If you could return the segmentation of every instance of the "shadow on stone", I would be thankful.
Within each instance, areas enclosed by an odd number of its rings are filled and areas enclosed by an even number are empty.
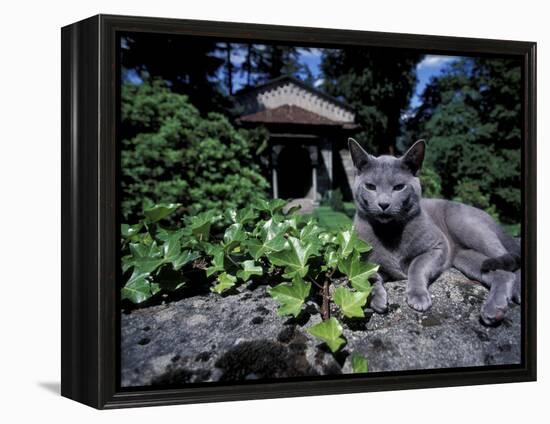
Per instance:
[[[302,347],[292,344],[288,347],[280,343],[267,340],[257,340],[242,343],[227,351],[223,356],[219,358],[215,365],[223,371],[220,381],[236,381],[300,376],[317,375],[317,373],[310,365],[305,356],[305,345]]]

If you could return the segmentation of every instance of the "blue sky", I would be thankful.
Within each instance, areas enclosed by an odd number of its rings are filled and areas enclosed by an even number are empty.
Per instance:
[[[420,97],[432,77],[436,77],[441,74],[443,70],[446,66],[459,59],[459,57],[442,55],[426,55],[423,60],[416,66],[418,82],[410,104],[411,108],[416,108],[421,104]]]

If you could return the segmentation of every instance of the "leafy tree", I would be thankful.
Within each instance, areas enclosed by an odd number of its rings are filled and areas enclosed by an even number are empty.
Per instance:
[[[520,190],[521,99],[521,75],[519,62],[509,59],[468,58],[457,61],[448,67],[441,76],[432,80],[423,93],[422,104],[408,123],[408,128],[412,135],[409,139],[424,138],[428,140],[427,165],[435,170],[441,179],[441,194],[447,198],[455,198],[482,208],[496,216],[496,212],[505,223],[518,222],[521,207]]]
[[[173,93],[163,81],[157,80],[137,85],[127,84],[122,85],[122,132],[126,135],[122,140],[122,211],[125,219],[132,221],[141,211],[144,205],[156,203],[181,203],[180,214],[188,215],[207,210],[218,211],[247,204],[256,198],[265,196],[268,184],[261,174],[256,163],[255,150],[261,142],[261,133],[235,129],[225,117],[218,113],[210,113],[203,117],[184,95]]]
[[[424,164],[420,174],[420,178],[422,189],[422,193],[424,197],[429,198],[440,198],[442,189],[441,184],[441,179],[433,167],[428,164]]]
[[[355,109],[357,116],[356,120],[362,126],[362,131],[354,137],[368,148],[379,153],[395,153],[396,140],[400,133],[400,123],[402,113],[408,106],[416,81],[415,67],[420,57],[418,54],[399,50],[394,50],[358,47],[348,47],[341,50],[324,50],[323,57],[321,65],[324,77],[322,87],[327,93],[343,99]]]

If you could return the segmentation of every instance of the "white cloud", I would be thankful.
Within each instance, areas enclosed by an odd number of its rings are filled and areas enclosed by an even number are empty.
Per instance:
[[[426,55],[424,59],[420,62],[419,62],[417,66],[417,70],[424,69],[430,69],[439,68],[445,65],[453,62],[459,59],[455,56],[433,55]]]

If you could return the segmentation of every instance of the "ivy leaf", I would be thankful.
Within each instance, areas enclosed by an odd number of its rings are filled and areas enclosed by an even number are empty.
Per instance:
[[[140,223],[132,225],[124,224],[121,225],[121,234],[123,238],[131,239],[132,238],[139,233],[139,232],[143,226],[141,223]]]
[[[146,258],[134,261],[134,268],[140,271],[140,272],[144,272],[151,273],[158,269],[160,266],[164,264],[164,258]]]
[[[278,212],[280,212],[287,203],[285,200],[281,199],[263,200],[265,199],[257,199],[252,206],[256,209],[262,212],[267,212],[270,216],[274,216]]]
[[[210,232],[211,225],[220,219],[222,217],[213,211],[208,211],[194,216],[189,219],[189,226],[193,235],[200,241],[204,241],[208,240]]]
[[[181,235],[179,234],[173,234],[168,237],[165,241],[163,245],[163,252],[164,258],[166,262],[170,262],[174,260],[180,253],[181,247],[179,239]]]
[[[122,257],[122,272],[125,273],[131,268],[134,266],[134,261],[131,255],[126,255]]]
[[[242,263],[243,268],[244,269],[237,272],[237,277],[244,281],[246,281],[253,275],[261,276],[263,274],[263,270],[261,266],[257,266],[253,260],[247,260]]]
[[[352,228],[345,231],[342,231],[337,234],[337,241],[339,245],[339,249],[341,257],[346,258],[353,252],[356,251],[360,253],[364,253],[369,251],[373,248],[369,244],[358,238],[355,230]]]
[[[237,210],[233,209],[229,211],[229,215],[233,223],[243,224],[243,225],[249,222],[254,220],[257,216],[253,209],[251,207],[247,207],[242,209]]]
[[[307,331],[312,335],[320,339],[326,343],[333,353],[338,351],[346,342],[342,335],[343,330],[341,324],[333,317],[327,320],[308,328]]]
[[[364,317],[363,307],[366,303],[368,295],[368,293],[360,292],[354,292],[346,288],[342,287],[337,287],[334,293],[334,302],[341,308],[342,312],[345,316],[349,318],[358,317]]]
[[[336,244],[337,242],[337,237],[334,235],[330,233],[326,232],[319,234],[319,239],[323,245],[330,244]]]
[[[147,279],[150,273],[146,272],[142,272],[138,270],[134,270],[134,271],[130,278],[121,291],[121,299],[127,299],[136,304],[146,301],[160,290],[159,286],[155,283],[150,283]]]
[[[351,359],[351,363],[352,367],[354,373],[367,373],[368,371],[368,362],[366,358],[361,355],[354,352],[352,355]]]
[[[218,283],[212,287],[211,288],[210,290],[219,294],[231,288],[235,285],[237,279],[236,277],[231,275],[224,272],[224,273],[220,274],[217,279]]]
[[[150,273],[154,271],[164,263],[164,258],[161,250],[157,245],[156,241],[154,241],[150,244],[138,243],[130,243],[130,251],[132,254],[132,262],[135,269],[137,269],[143,273]]]
[[[221,246],[217,245],[210,249],[209,253],[212,257],[211,266],[206,269],[206,275],[209,276],[215,273],[224,271],[224,262],[225,254],[224,250]]]
[[[174,270],[177,271],[189,263],[200,257],[199,253],[190,251],[188,250],[184,250],[176,257],[171,261]]]
[[[324,261],[325,261],[323,266],[324,270],[327,270],[331,268],[336,268],[338,264],[338,258],[339,260],[338,253],[334,250],[329,248],[325,251],[324,256]]]
[[[246,237],[246,235],[242,228],[243,228],[243,225],[239,223],[236,223],[229,226],[226,230],[223,237],[225,250],[229,252],[236,248]]]
[[[264,222],[264,224],[261,227],[261,232],[265,239],[269,240],[279,235],[284,234],[291,224],[289,221],[279,222],[272,218]]]
[[[272,288],[268,288],[268,293],[279,303],[278,314],[282,316],[287,315],[292,315],[296,318],[299,314],[302,306],[306,298],[309,294],[311,286],[311,283],[307,283],[300,279],[295,279],[292,284],[286,283],[282,283]]]
[[[150,208],[144,210],[144,213],[146,222],[151,223],[157,222],[161,220],[169,215],[179,208],[182,205],[178,203],[171,203],[169,204],[157,204]]]
[[[283,222],[283,224],[288,228],[286,229],[290,229],[294,230],[295,234],[295,235],[299,235],[298,230],[297,232],[299,225],[299,216],[291,216],[286,218]]]
[[[129,247],[131,252],[134,259],[141,259],[161,256],[161,251],[156,242],[154,241],[150,243],[130,243]]]
[[[305,277],[309,269],[307,263],[309,259],[316,251],[314,244],[310,243],[306,244],[294,237],[289,237],[288,240],[290,248],[279,252],[270,253],[267,256],[269,260],[273,265],[286,267],[284,277],[288,278]]]
[[[300,230],[300,239],[304,240],[305,239],[312,237],[317,237],[323,230],[317,225],[315,220],[309,220],[305,226]]]
[[[256,260],[268,253],[283,251],[287,245],[287,242],[284,233],[288,227],[282,223],[278,223],[271,219],[270,219],[261,226],[261,239],[253,238],[246,241],[245,246],[249,251],[252,257]]]
[[[180,240],[181,243],[181,239],[185,233],[184,229],[180,229],[176,231],[170,230],[163,228],[158,227],[156,235],[155,238],[164,241],[166,241],[170,239],[179,240]]]
[[[379,266],[374,264],[363,261],[360,256],[359,252],[356,251],[353,255],[351,255],[344,259],[339,259],[338,266],[339,271],[346,275],[349,279],[353,287],[361,292],[370,293],[371,287],[370,283],[368,279],[378,271]]]
[[[249,251],[252,257],[256,260],[265,255],[272,252],[278,252],[284,250],[286,246],[287,242],[283,235],[281,234],[273,238],[274,239],[267,240],[263,242],[257,239],[251,239],[244,243]]]

